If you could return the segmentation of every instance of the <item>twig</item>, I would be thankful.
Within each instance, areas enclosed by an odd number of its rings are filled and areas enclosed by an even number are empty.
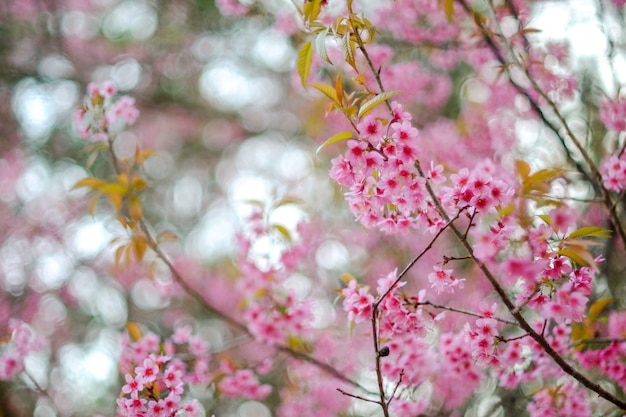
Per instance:
[[[391,402],[395,397],[395,395],[398,389],[401,384],[404,374],[404,369],[401,369],[399,376],[398,382],[397,382],[395,387],[387,403],[387,407],[388,406],[392,403]]]
[[[413,304],[419,306],[423,306],[424,305],[439,309],[453,312],[471,316],[479,318],[484,318],[486,317],[482,314],[467,310],[441,305],[427,301],[421,301]],[[496,321],[510,325],[517,325],[517,322],[505,319],[495,316],[492,317]]]
[[[373,403],[378,405],[381,403],[380,402],[376,400],[372,400],[361,396],[352,394],[345,391],[339,388],[336,388],[337,391],[344,395],[367,402]]]

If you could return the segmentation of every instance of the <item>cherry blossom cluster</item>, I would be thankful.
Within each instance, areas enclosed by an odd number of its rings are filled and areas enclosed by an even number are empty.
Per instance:
[[[387,29],[398,39],[418,44],[444,45],[457,39],[459,31],[459,26],[448,20],[443,9],[436,0],[420,1],[402,0],[394,3],[388,3],[377,9],[376,22],[379,27]]]
[[[425,185],[425,179],[420,176],[415,166],[419,153],[417,140],[418,131],[410,124],[411,116],[402,110],[401,104],[392,103],[395,115],[386,128],[380,119],[370,116],[365,117],[357,126],[361,135],[358,140],[350,140],[345,154],[333,159],[330,175],[337,183],[349,189],[346,195],[347,202],[357,219],[367,228],[378,228],[390,233],[409,230],[421,226],[430,227],[441,222],[440,217],[429,203],[428,194]]]
[[[297,269],[306,253],[304,242],[283,244],[275,240],[284,240],[284,236],[267,222],[261,210],[257,208],[247,219],[248,232],[239,234],[238,266],[242,274],[237,284],[243,310],[242,315],[250,332],[257,340],[272,344],[284,344],[291,340],[307,338],[310,322],[313,317],[310,303],[297,297],[293,290],[286,286],[285,282]],[[273,240],[268,253],[260,254],[254,252],[255,243],[262,239]],[[299,234],[306,234],[306,226],[303,222],[298,228]],[[275,258],[279,260],[266,262],[263,257]]]
[[[626,131],[626,100],[620,97],[611,100],[607,99],[601,102],[599,108],[599,117],[603,124],[610,130],[617,132]]]
[[[540,390],[533,395],[533,399],[528,405],[527,409],[531,417],[584,417],[592,415],[590,407],[586,397],[585,389],[572,381],[567,380],[553,387],[546,387]]]
[[[606,327],[604,330],[596,323],[593,328],[596,333],[600,335],[605,336],[608,341],[604,344],[586,345],[577,345],[579,349],[576,354],[576,358],[585,369],[599,369],[602,373],[607,375],[616,381],[623,390],[626,388],[626,312],[620,311],[613,311],[609,313]]]
[[[382,358],[381,372],[388,380],[397,383],[401,380],[400,395],[392,401],[392,409],[400,416],[409,416],[442,407],[446,409],[451,409],[465,402],[472,394],[475,388],[482,380],[482,372],[477,365],[474,346],[466,341],[467,335],[462,332],[446,332],[435,337],[437,322],[444,319],[445,314],[432,312],[424,310],[423,305],[426,300],[426,291],[422,289],[416,297],[409,297],[401,290],[407,282],[399,282],[392,287],[397,278],[397,271],[393,272],[378,280],[377,291],[379,297],[386,293],[379,306],[379,337],[388,353]],[[354,279],[341,291],[344,297],[344,309],[355,323],[371,318],[373,297],[367,287],[358,285]],[[419,398],[407,399],[407,395],[424,383],[431,383],[433,387],[433,395],[431,399]],[[485,314],[491,314],[496,305],[485,309]]]
[[[117,98],[117,88],[112,81],[106,81],[99,85],[94,83],[89,84],[87,90],[87,96],[81,108],[75,112],[74,117],[77,129],[81,138],[93,141],[107,142],[111,139],[111,135],[122,131],[126,126],[134,124],[139,115],[139,111],[135,106],[135,98],[125,95]]]
[[[256,373],[250,369],[236,369],[230,362],[223,360],[220,364],[220,370],[224,376],[218,383],[219,391],[224,395],[231,398],[238,397],[243,397],[249,399],[257,400],[266,398],[272,391],[272,387],[267,384],[262,384],[259,380],[257,374],[265,374],[271,370],[272,361],[267,361],[256,368]]]
[[[181,416],[194,417],[200,415],[201,409],[196,400],[183,401],[186,384],[205,384],[211,381],[209,370],[209,355],[208,344],[196,335],[192,335],[190,327],[185,326],[178,329],[170,338],[163,340],[155,334],[150,332],[133,342],[125,337],[122,355],[119,362],[126,382],[117,401],[118,408],[117,412],[120,417],[132,416],[161,417]]]
[[[450,174],[450,180],[454,183],[452,187],[443,186],[438,193],[439,198],[444,206],[451,212],[457,212],[465,208],[469,209],[471,213],[477,212],[482,213],[494,212],[497,209],[508,204],[512,199],[515,193],[515,189],[505,181],[494,176],[496,168],[491,162],[483,162],[470,171],[468,168],[463,168],[456,173]]]
[[[38,335],[24,322],[14,319],[10,319],[8,325],[9,336],[4,342],[0,338],[0,380],[8,380],[12,379],[24,370],[24,361],[27,356],[32,353],[38,351],[43,347],[44,339]]]
[[[620,192],[626,189],[626,156],[623,152],[620,156],[612,155],[608,156],[602,163],[600,167],[600,171],[602,176],[604,187],[608,190],[616,192]]]

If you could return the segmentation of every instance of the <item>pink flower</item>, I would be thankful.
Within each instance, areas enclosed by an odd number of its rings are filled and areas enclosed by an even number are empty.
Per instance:
[[[157,364],[156,365],[152,359],[147,358],[143,362],[143,366],[134,368],[137,376],[142,377],[144,383],[150,383],[155,381],[157,376],[159,372],[159,368]]]
[[[437,293],[446,292],[452,293],[459,289],[463,288],[465,279],[464,278],[458,279],[452,275],[453,271],[452,269],[445,269],[445,270],[438,266],[433,266],[434,272],[428,275],[428,280],[430,284],[431,282],[431,287],[435,289]]]
[[[144,380],[142,376],[138,375],[134,377],[130,374],[125,374],[126,384],[122,388],[122,392],[126,394],[134,395],[136,396],[138,391],[142,391],[144,387],[143,384]]]
[[[349,320],[357,323],[370,319],[372,308],[372,304],[374,301],[374,297],[368,293],[368,289],[362,287],[357,289],[357,284],[355,280],[351,280],[347,288],[342,289],[342,294],[345,298],[343,304],[344,311],[347,311]]]

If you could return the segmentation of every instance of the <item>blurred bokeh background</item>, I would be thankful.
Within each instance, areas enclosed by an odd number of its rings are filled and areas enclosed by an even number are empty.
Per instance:
[[[316,250],[308,257],[315,266],[315,276],[294,275],[288,285],[305,295],[314,293],[313,287],[338,288],[341,272],[361,273],[370,257],[369,246],[378,244],[379,262],[368,269],[385,273],[406,262],[415,246],[409,239],[363,233],[346,209],[341,191],[328,180],[330,153],[314,151],[327,137],[325,98],[303,90],[293,68],[301,39],[296,7],[289,1],[267,0],[246,6],[246,16],[224,16],[218,9],[231,7],[229,1],[195,0],[1,0],[0,5],[0,329],[5,329],[10,317],[22,317],[51,341],[44,350],[28,359],[27,372],[18,383],[0,382],[0,417],[113,415],[120,384],[117,365],[121,332],[128,321],[142,322],[148,330],[169,332],[179,321],[174,312],[187,309],[186,316],[217,350],[231,342],[230,330],[196,306],[173,305],[167,293],[173,279],[163,268],[149,271],[142,264],[120,270],[114,264],[110,241],[125,235],[105,202],[97,206],[93,217],[87,213],[86,191],[71,189],[84,176],[106,177],[114,171],[103,154],[91,162],[87,145],[74,131],[73,113],[81,105],[88,82],[115,81],[121,93],[134,96],[141,114],[137,124],[119,136],[114,152],[121,158],[133,156],[136,147],[155,149],[156,154],[145,162],[145,173],[150,186],[144,195],[146,218],[155,230],[172,230],[179,238],[164,245],[170,254],[196,281],[219,285],[238,273],[233,262],[237,232],[245,228],[245,219],[255,208],[262,207],[269,223],[283,225],[297,241],[299,222],[315,219]],[[619,80],[613,80],[607,61],[606,30],[613,31],[621,22],[606,20],[603,28],[592,2],[580,1],[578,11],[551,1],[537,6],[535,26],[546,30],[545,37],[571,37],[580,73],[590,72],[607,91],[614,91],[617,82],[624,82],[626,61],[619,55],[613,61]],[[425,125],[442,115],[453,118],[459,113],[461,94],[480,102],[481,88],[466,79],[470,69],[461,63],[450,71],[434,70],[449,93],[441,103],[426,103],[415,97],[411,110],[420,110],[417,122]],[[320,329],[335,320],[334,298],[325,292],[316,298],[315,319]],[[521,153],[542,140],[536,120],[517,125]],[[258,402],[246,402],[224,411],[223,415],[270,416],[270,408]],[[418,62],[424,57],[409,42],[396,41],[397,60]],[[271,261],[276,242],[258,242],[258,257]],[[548,149],[532,163],[540,168],[551,155]],[[32,393],[35,386],[50,390],[55,399]],[[289,197],[298,204],[273,205]],[[198,391],[197,397],[208,399],[211,395]]]

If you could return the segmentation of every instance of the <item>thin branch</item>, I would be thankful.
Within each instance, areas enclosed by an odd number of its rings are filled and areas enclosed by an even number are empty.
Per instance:
[[[165,264],[171,272],[174,279],[183,289],[185,293],[201,305],[206,310],[238,330],[254,339],[254,335],[249,331],[247,326],[243,324],[211,305],[199,292],[189,285],[180,272],[178,271],[169,258],[162,250],[145,221],[142,219],[138,221],[139,230],[134,231],[143,233],[150,248]],[[299,352],[287,346],[279,345],[274,345],[276,349],[289,355],[294,358],[310,363],[334,377],[353,386],[366,392],[370,392],[357,382],[347,377],[331,366],[301,352]],[[113,162],[114,170],[118,176],[121,172],[119,161],[113,151],[113,140],[109,141],[109,151]]]
[[[626,338],[596,338],[592,339],[581,339],[575,342],[570,344],[571,347],[580,346],[578,345],[587,344],[599,344],[622,343],[626,343]]]
[[[413,304],[419,306],[430,306],[437,309],[445,310],[457,313],[471,316],[479,318],[484,318],[486,317],[482,314],[471,311],[442,305],[438,304],[428,301],[421,301]],[[497,321],[505,324],[517,326],[517,322],[510,320],[505,319],[498,317],[494,316],[490,317]]]
[[[404,369],[401,369],[399,376],[398,382],[397,382],[395,387],[387,403],[387,406],[389,406],[394,398],[398,389],[401,384],[404,374]]]
[[[336,388],[337,391],[344,395],[367,402],[373,403],[379,405],[380,405],[380,402],[376,400],[372,400],[361,396],[352,394],[345,391],[339,388]]]
[[[505,45],[517,65],[524,73],[534,89],[546,102],[557,118],[576,148],[580,153],[591,172],[591,176],[579,162],[574,159],[569,148],[553,123],[548,120],[540,106],[521,85],[515,82],[511,75],[509,65],[489,34],[489,30],[480,19],[473,19],[480,29],[484,40],[506,70],[509,81],[516,89],[528,99],[530,104],[546,126],[556,134],[568,158],[599,192],[608,211],[611,221],[622,239],[623,244],[626,251],[626,232],[617,214],[610,194],[603,184],[601,173],[593,160],[571,128],[569,124],[558,108],[556,104],[538,84],[527,68],[520,63],[510,44],[505,39]],[[457,0],[468,14],[473,16],[475,13],[465,0]],[[514,17],[519,21],[515,8],[510,6]]]
[[[374,304],[374,309],[377,309],[384,299],[396,286],[400,281],[416,263],[418,261],[430,250],[436,241],[439,237],[454,221],[458,219],[463,209],[462,209],[440,229],[425,248],[402,270],[398,276],[385,292],[381,295],[377,299]]]

